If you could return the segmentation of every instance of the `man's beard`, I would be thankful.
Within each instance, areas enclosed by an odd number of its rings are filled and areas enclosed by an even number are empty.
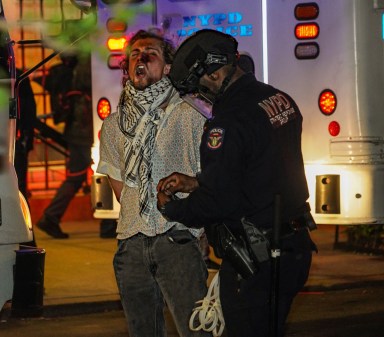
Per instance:
[[[134,87],[138,90],[143,90],[155,83],[159,81],[154,79],[150,77],[146,77],[144,78],[140,78],[138,81],[136,78],[135,82],[133,82]]]

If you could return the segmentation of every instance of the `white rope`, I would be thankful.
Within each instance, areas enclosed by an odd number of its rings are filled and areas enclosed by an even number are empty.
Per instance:
[[[219,337],[222,335],[225,325],[224,319],[223,317],[219,295],[219,271],[213,278],[209,287],[207,294],[204,299],[195,303],[200,305],[193,309],[192,314],[190,318],[189,325],[190,330],[195,331],[203,330],[207,332],[212,332],[213,337]]]

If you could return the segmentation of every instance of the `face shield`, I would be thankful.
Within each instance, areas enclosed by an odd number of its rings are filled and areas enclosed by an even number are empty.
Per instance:
[[[206,96],[205,96],[199,92],[195,93],[192,93],[181,96],[183,100],[193,107],[196,110],[202,114],[205,118],[210,119],[212,118],[212,109],[213,101],[212,101]]]
[[[189,70],[187,77],[177,82],[172,82],[180,94],[181,98],[202,114],[205,118],[212,119],[212,106],[216,96],[207,88],[201,85],[200,84],[200,79],[204,74],[209,73],[208,68],[213,64],[219,64],[223,65],[227,64],[227,59],[224,55],[212,54],[208,54],[206,60],[203,61],[197,60]],[[170,76],[171,82],[172,80],[172,76]]]
[[[230,36],[214,30],[200,30],[183,42],[178,49],[175,55],[169,76],[172,83],[179,93],[182,98],[207,118],[212,118],[212,105],[215,100],[215,94],[205,87],[200,85],[200,79],[205,74],[210,74],[224,66],[234,62],[237,51],[237,41]]]

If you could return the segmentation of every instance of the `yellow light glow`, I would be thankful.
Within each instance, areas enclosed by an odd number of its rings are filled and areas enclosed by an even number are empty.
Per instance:
[[[23,217],[28,228],[32,231],[32,222],[29,207],[27,202],[25,198],[21,192],[19,190],[19,196],[21,209],[22,211]]]
[[[121,37],[119,38],[109,38],[107,42],[108,49],[111,51],[121,51],[125,48],[127,41],[126,37]]]
[[[102,98],[98,101],[97,108],[97,113],[100,119],[103,120],[110,115],[111,111],[111,105],[107,98]]]
[[[337,103],[336,95],[330,90],[325,90],[323,91],[322,91],[319,97],[319,107],[322,113],[326,114],[324,115],[329,115],[333,114],[336,109]]]
[[[310,23],[306,24],[298,24],[295,29],[295,35],[297,39],[314,39],[318,37],[319,33],[319,26],[315,23]]]

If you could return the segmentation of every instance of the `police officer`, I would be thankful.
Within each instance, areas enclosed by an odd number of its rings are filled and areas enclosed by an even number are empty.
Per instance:
[[[91,163],[91,148],[93,140],[92,117],[91,83],[90,68],[90,59],[89,55],[82,55],[82,57],[71,54],[60,54],[62,63],[52,67],[47,78],[46,89],[50,92],[51,106],[53,110],[53,119],[55,124],[65,122],[64,137],[68,145],[68,159],[66,163],[67,174],[65,179],[60,186],[51,202],[44,211],[42,216],[36,224],[37,228],[43,231],[55,239],[65,239],[69,238],[69,234],[62,231],[60,224],[61,220],[71,201],[87,179],[87,170]]]
[[[217,248],[221,244],[214,230],[215,224],[224,223],[239,245],[243,247],[247,237],[244,230],[244,219],[260,232],[268,245],[271,235],[274,216],[274,200],[280,195],[281,205],[279,215],[281,219],[281,254],[278,285],[278,335],[283,336],[283,328],[293,299],[306,282],[309,272],[314,245],[309,234],[309,227],[314,228],[307,200],[309,196],[305,174],[301,148],[302,116],[297,105],[288,94],[269,85],[257,81],[253,74],[244,72],[238,65],[237,41],[229,35],[214,30],[201,30],[184,41],[177,51],[170,75],[171,80],[181,95],[188,101],[199,100],[213,103],[212,118],[206,122],[200,146],[201,156],[201,173],[195,178],[177,172],[161,180],[158,185],[158,209],[168,218],[191,227],[203,224],[209,234],[210,244]],[[220,271],[220,299],[229,337],[268,336],[270,328],[271,259],[259,259],[249,244],[246,249],[255,267],[248,275],[244,275],[235,260],[225,251]],[[191,193],[184,200],[173,197],[176,192]]]

